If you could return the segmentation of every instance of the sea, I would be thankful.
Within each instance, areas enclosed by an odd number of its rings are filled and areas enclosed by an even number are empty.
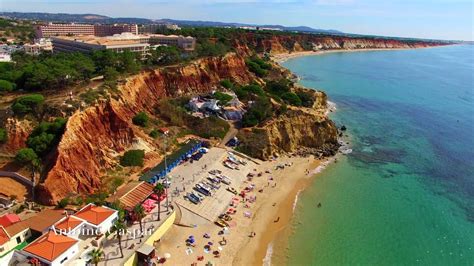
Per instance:
[[[330,116],[340,128],[343,124],[347,129],[344,133],[350,141],[352,153],[339,156],[336,163],[331,164],[321,173],[316,176],[312,185],[300,193],[287,234],[282,233],[277,242],[285,238],[285,247],[272,252],[280,257],[274,264],[300,265],[474,265],[474,45],[454,45],[426,49],[333,53],[289,59],[282,64],[301,78],[300,83],[305,86],[325,91],[338,108]]]

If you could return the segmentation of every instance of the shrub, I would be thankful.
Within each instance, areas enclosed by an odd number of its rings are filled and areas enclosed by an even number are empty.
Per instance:
[[[301,100],[303,106],[308,107],[312,107],[314,103],[314,100],[310,93],[303,91],[297,91],[296,94]]]
[[[15,84],[10,82],[6,80],[1,80],[0,78],[0,92],[4,91],[9,92],[14,90],[15,88]]]
[[[266,97],[261,97],[256,100],[256,101],[249,109],[245,114],[243,117],[242,122],[242,126],[245,127],[250,127],[255,126],[259,124],[267,119],[273,115],[273,111],[272,106],[268,98]]]
[[[126,152],[125,153],[120,160],[120,164],[123,166],[143,166],[145,152],[142,150],[130,150]]]
[[[57,118],[52,122],[44,122],[40,123],[40,125],[36,127],[30,135],[27,140],[27,146],[35,151],[35,153],[41,156],[46,155],[52,148],[56,146],[60,139],[64,131],[67,120],[63,118]]]
[[[267,83],[266,88],[266,89],[270,94],[279,96],[280,97],[284,94],[288,92],[290,92],[289,82],[287,80],[283,79],[284,80],[276,81],[271,81]]]
[[[0,128],[0,143],[6,143],[6,142],[8,138],[7,132],[6,129],[2,128]]]
[[[64,198],[62,199],[58,202],[57,206],[59,209],[63,209],[67,206],[69,205],[69,198]]]
[[[149,134],[149,136],[153,138],[157,138],[159,136],[159,132],[155,129],[153,129]]]
[[[143,127],[146,127],[148,125],[149,119],[148,115],[144,112],[141,112],[139,113],[133,117],[132,121],[135,125]]]
[[[214,96],[215,99],[219,100],[222,106],[223,105],[227,104],[233,97],[230,95],[225,93],[219,92],[215,92],[213,96]]]
[[[282,95],[281,96],[282,99],[289,104],[295,106],[301,106],[302,104],[302,102],[300,98],[295,93],[291,92],[287,92]]]
[[[255,74],[259,77],[263,77],[267,75],[267,71],[263,69],[256,63],[252,61],[247,61],[246,64],[249,69],[249,71],[253,72]]]
[[[31,164],[35,165],[39,164],[39,159],[37,155],[33,149],[29,148],[23,148],[18,151],[15,157],[15,161],[21,164]]]
[[[233,87],[233,83],[230,80],[226,79],[225,80],[221,80],[220,83],[220,85],[227,89],[231,89]]]
[[[12,106],[12,109],[15,114],[23,114],[30,113],[36,110],[39,106],[43,104],[44,100],[44,97],[40,94],[31,94],[29,95],[23,96],[16,99]]]

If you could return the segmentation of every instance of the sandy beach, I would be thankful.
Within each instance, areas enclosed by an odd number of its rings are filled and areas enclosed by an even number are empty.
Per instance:
[[[282,63],[289,59],[298,57],[307,56],[319,55],[331,53],[353,52],[359,52],[380,51],[384,51],[403,50],[407,50],[411,48],[409,48],[403,49],[405,48],[379,48],[375,49],[339,49],[329,50],[309,51],[305,51],[288,53],[276,54],[272,55],[271,57],[274,61],[278,63]],[[431,47],[427,47],[425,48],[429,48]],[[421,48],[417,48],[415,49],[419,49]]]
[[[251,181],[244,181],[238,189],[240,191],[251,184],[255,185],[255,190],[248,196],[256,196],[256,201],[252,203],[240,201],[236,207],[237,213],[233,215],[229,230],[223,235],[219,235],[221,228],[211,222],[196,218],[192,227],[176,225],[163,237],[159,245],[159,249],[172,255],[168,262],[172,265],[189,265],[196,263],[203,265],[209,261],[219,265],[262,265],[268,246],[274,239],[277,233],[284,229],[290,221],[293,213],[294,203],[296,195],[307,187],[310,183],[318,166],[328,163],[329,158],[322,161],[316,160],[312,157],[281,157],[274,161],[262,162],[258,165],[252,165],[251,173],[256,175]],[[185,240],[191,235],[196,238],[196,246],[192,248],[192,254],[188,254]],[[211,251],[220,250],[221,254],[219,258],[214,257],[212,253],[206,253],[204,247],[208,242],[212,242]],[[279,165],[285,165],[284,169],[274,170]],[[220,244],[224,236],[226,242],[224,246]],[[251,213],[250,219],[244,215],[245,212]],[[199,256],[203,256],[202,261],[198,260]],[[247,172],[240,173],[246,177]],[[202,237],[207,233],[209,238]],[[253,231],[254,236],[250,237]],[[258,173],[263,173],[259,177]]]

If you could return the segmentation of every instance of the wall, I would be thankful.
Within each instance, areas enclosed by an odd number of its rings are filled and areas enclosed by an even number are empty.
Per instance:
[[[154,246],[154,242],[160,239],[171,227],[173,225],[176,218],[176,211],[173,211],[173,212],[164,222],[145,242],[145,244],[147,244],[151,246]],[[136,252],[124,263],[124,266],[134,266],[138,264],[138,260]]]

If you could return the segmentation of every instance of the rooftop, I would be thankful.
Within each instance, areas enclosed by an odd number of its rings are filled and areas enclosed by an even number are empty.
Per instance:
[[[62,235],[57,234],[53,231],[49,231],[48,233],[42,236],[24,248],[23,250],[35,256],[40,257],[49,261],[53,261],[62,254],[78,242],[78,240]]]
[[[94,225],[99,225],[116,212],[117,211],[115,211],[111,209],[99,206],[96,206],[92,204],[89,204],[82,209],[76,213],[75,212],[74,216],[84,220]]]
[[[138,44],[142,44],[145,46],[149,44],[143,42],[144,39],[153,38],[163,38],[165,39],[176,38],[195,39],[192,37],[188,37],[173,35],[150,34],[144,35],[137,35],[126,32],[121,34],[116,34],[112,36],[99,37],[92,35],[87,35],[65,36],[57,36],[53,38],[85,43],[89,44],[110,46],[117,45]]]
[[[2,245],[9,241],[10,237],[7,232],[3,226],[0,226],[0,245]]]
[[[0,217],[0,225],[6,227],[14,223],[19,222],[21,221],[20,217],[17,215],[13,213],[8,213]]]
[[[142,202],[147,198],[153,193],[153,185],[142,181],[143,182],[132,182],[119,189],[115,194],[108,198],[108,202],[120,201],[120,203],[124,205],[125,208],[132,208],[138,204]]]
[[[58,221],[65,216],[65,214],[64,210],[57,210],[47,209],[41,212],[40,212],[34,216],[24,221],[20,222],[21,223],[25,222],[26,225],[31,229],[38,232],[43,232],[47,229],[53,225]]]
[[[64,218],[56,224],[54,226],[56,229],[66,231],[70,231],[76,228],[83,223],[83,221],[79,219],[72,216],[67,216],[69,217]]]

